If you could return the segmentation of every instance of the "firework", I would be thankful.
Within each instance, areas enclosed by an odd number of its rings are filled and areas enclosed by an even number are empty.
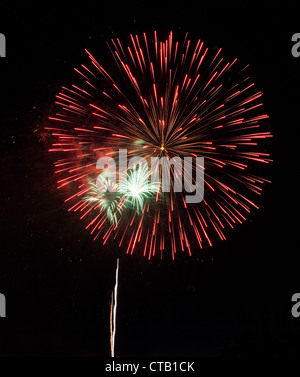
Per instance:
[[[138,165],[135,169],[131,170],[127,176],[127,179],[123,179],[120,183],[118,188],[118,192],[122,194],[121,199],[125,201],[125,207],[134,209],[140,215],[144,207],[145,201],[155,197],[157,192],[159,192],[159,182],[151,182],[151,178],[149,174],[148,167],[144,165]]]
[[[90,189],[88,195],[82,199],[88,203],[91,203],[91,207],[100,214],[104,214],[107,218],[111,224],[117,224],[118,219],[122,212],[122,207],[120,203],[120,197],[109,192],[105,193],[99,191],[97,185],[91,182],[90,183]]]
[[[80,76],[79,83],[68,88],[63,87],[56,99],[57,113],[50,118],[51,124],[47,129],[51,131],[54,142],[50,151],[60,155],[55,165],[58,185],[61,189],[68,187],[71,193],[66,199],[69,209],[78,213],[95,240],[100,238],[104,244],[111,238],[118,240],[118,245],[128,253],[138,250],[149,258],[158,253],[170,252],[173,259],[178,250],[186,250],[190,253],[193,245],[203,248],[206,244],[211,246],[215,238],[225,239],[226,229],[233,228],[244,221],[253,208],[258,208],[254,196],[260,195],[267,180],[257,175],[257,171],[272,160],[261,143],[272,135],[261,126],[268,117],[262,110],[262,92],[256,90],[255,85],[247,74],[247,67],[240,67],[238,60],[226,61],[222,56],[222,49],[210,51],[201,40],[193,43],[186,34],[181,42],[175,41],[172,31],[165,40],[160,41],[155,31],[153,37],[132,35],[127,46],[118,39],[109,41],[110,54],[114,59],[114,65],[109,73],[88,50],[89,64],[74,69]],[[128,171],[127,178],[119,183],[106,179],[101,184],[116,188],[114,192],[101,192],[96,182],[100,172],[96,168],[96,161],[103,156],[113,157],[119,163],[117,153],[119,149],[126,149],[129,157],[137,157],[149,160],[153,157],[179,158],[204,156],[205,166],[204,200],[197,204],[188,204],[183,194],[174,190],[162,192],[158,182],[152,182],[148,173],[140,165]],[[171,170],[173,190],[176,177],[175,166]]]

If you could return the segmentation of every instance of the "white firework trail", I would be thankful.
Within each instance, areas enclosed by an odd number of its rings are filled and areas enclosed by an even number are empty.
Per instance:
[[[115,285],[113,292],[112,290],[112,299],[110,311],[110,333],[111,353],[111,357],[115,357],[115,344],[116,324],[117,304],[118,283],[119,263],[119,257],[117,260],[116,274]]]

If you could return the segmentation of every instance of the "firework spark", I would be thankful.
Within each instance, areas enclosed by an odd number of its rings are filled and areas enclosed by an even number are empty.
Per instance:
[[[260,125],[269,117],[262,110],[262,92],[255,89],[255,85],[247,74],[247,67],[240,67],[237,59],[228,62],[222,56],[222,49],[215,51],[208,49],[200,39],[194,44],[187,34],[181,42],[175,40],[172,31],[165,40],[160,41],[155,31],[152,38],[146,35],[131,35],[127,47],[118,38],[108,43],[115,66],[110,74],[88,50],[89,65],[74,69],[80,75],[80,83],[69,88],[63,87],[56,98],[57,112],[50,120],[52,124],[46,129],[52,132],[53,144],[50,150],[60,156],[55,164],[59,188],[63,189],[68,187],[71,193],[65,201],[71,205],[69,209],[80,214],[80,218],[88,221],[86,226],[96,240],[101,237],[104,244],[112,237],[130,254],[139,249],[148,259],[158,253],[170,252],[173,259],[178,250],[187,250],[190,254],[194,244],[201,248],[212,244],[216,236],[224,241],[226,231],[244,221],[253,208],[258,208],[253,196],[260,195],[267,180],[257,175],[257,171],[271,160],[262,143],[272,135]],[[99,173],[96,168],[96,160],[104,155],[117,159],[117,149],[127,149],[128,157],[144,157],[147,161],[153,157],[205,157],[205,199],[197,205],[187,204],[183,194],[172,191],[168,193],[157,192],[141,169],[128,173],[128,180],[119,185],[116,193],[97,193],[96,179]]]
[[[131,208],[136,209],[138,215],[140,215],[143,210],[145,201],[151,198],[155,198],[157,192],[159,192],[159,182],[151,182],[151,176],[150,178],[148,167],[144,165],[138,165],[137,167],[129,171],[127,178],[120,181],[118,192],[122,193],[121,199],[125,201],[125,206]]]
[[[107,218],[111,224],[117,224],[118,220],[122,213],[122,206],[120,203],[119,196],[109,192],[107,193],[99,192],[97,185],[91,182],[90,183],[90,189],[88,195],[83,199],[88,203],[90,203],[92,208],[99,212],[99,214],[104,214]]]

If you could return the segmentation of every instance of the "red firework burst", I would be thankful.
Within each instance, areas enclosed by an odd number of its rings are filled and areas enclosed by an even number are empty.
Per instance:
[[[52,124],[46,129],[51,131],[54,141],[50,151],[60,155],[55,164],[59,188],[69,187],[71,194],[65,199],[70,205],[69,211],[79,212],[80,219],[84,219],[95,240],[101,238],[105,244],[110,238],[117,239],[120,246],[130,253],[139,248],[148,259],[157,253],[170,252],[173,258],[178,250],[187,250],[191,254],[191,245],[195,243],[201,248],[205,245],[212,245],[214,234],[224,241],[226,229],[244,221],[253,207],[258,208],[252,199],[256,194],[260,195],[267,180],[256,175],[258,166],[271,162],[269,153],[264,152],[261,142],[271,136],[270,132],[262,130],[261,123],[269,117],[262,112],[262,92],[258,91],[248,75],[246,67],[241,68],[237,60],[227,61],[222,57],[222,49],[211,51],[199,40],[195,43],[191,42],[187,34],[181,42],[175,41],[171,32],[166,40],[160,42],[155,31],[152,39],[145,35],[131,35],[127,47],[118,39],[108,42],[114,61],[109,73],[88,50],[89,64],[74,70],[80,75],[79,83],[68,88],[63,87],[56,100],[58,111],[50,120]],[[104,156],[114,156],[119,148],[127,149],[129,157],[138,156],[148,160],[152,157],[205,157],[205,173],[204,200],[198,204],[187,204],[182,193],[172,192],[144,198],[141,210],[129,206],[117,195],[112,199],[95,191],[96,178],[99,172],[96,168],[97,158]]]

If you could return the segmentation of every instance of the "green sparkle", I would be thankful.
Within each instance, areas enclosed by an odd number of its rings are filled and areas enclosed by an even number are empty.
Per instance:
[[[156,194],[159,190],[159,182],[151,182],[149,171],[147,166],[143,165],[137,165],[135,168],[130,170],[127,174],[127,179],[120,182],[118,190],[121,195],[121,198],[125,200],[125,206],[137,210],[137,213],[140,214],[144,206],[145,200],[150,198],[154,198]]]

